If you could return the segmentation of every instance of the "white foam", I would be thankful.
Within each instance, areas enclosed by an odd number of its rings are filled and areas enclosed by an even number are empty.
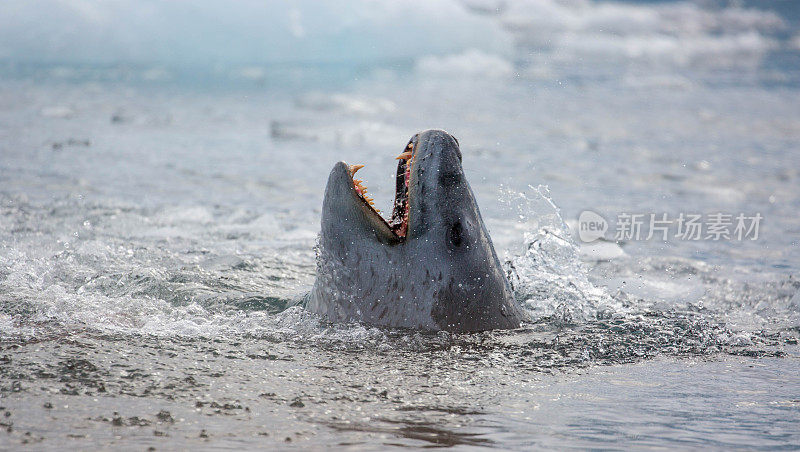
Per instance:
[[[272,123],[272,131],[273,137],[282,140],[316,141],[322,143],[329,144],[338,148],[370,147],[383,148],[390,148],[400,142],[408,139],[408,130],[386,122],[364,118],[356,121],[337,122],[321,124],[305,121],[277,121]]]
[[[418,74],[448,77],[482,77],[501,78],[511,76],[514,72],[512,64],[500,56],[485,53],[477,49],[470,49],[461,53],[442,56],[426,56],[421,58],[416,62],[415,69]]]
[[[580,254],[583,258],[588,259],[601,261],[602,260],[611,260],[626,256],[626,254],[620,246],[613,242],[600,240],[590,243],[584,243],[580,245]]]
[[[604,283],[611,293],[619,291],[652,302],[665,302],[669,304],[661,307],[667,310],[675,305],[683,307],[688,303],[693,303],[700,299],[705,293],[702,283],[688,278],[674,279],[670,281],[633,276],[626,278],[621,277],[605,280]]]
[[[70,107],[62,105],[55,106],[51,106],[45,107],[40,110],[40,115],[44,117],[53,118],[58,118],[65,119],[73,117],[75,115],[75,111]]]
[[[341,93],[330,94],[322,93],[308,93],[301,96],[297,99],[297,105],[302,108],[310,109],[324,112],[333,111],[366,116],[390,113],[394,112],[397,108],[395,103],[385,98],[378,98]]]
[[[172,225],[178,223],[193,223],[206,224],[211,223],[214,219],[212,214],[207,208],[200,206],[179,206],[174,208],[164,209],[154,218],[161,224]]]

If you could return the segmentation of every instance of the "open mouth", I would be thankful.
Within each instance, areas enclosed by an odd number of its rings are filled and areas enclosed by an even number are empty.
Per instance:
[[[375,208],[373,199],[367,195],[367,188],[361,179],[355,179],[355,173],[365,166],[360,164],[356,165],[349,165],[349,171],[353,184],[356,193],[362,200],[389,228],[399,239],[404,239],[408,231],[409,209],[409,188],[411,175],[414,159],[414,153],[415,147],[413,143],[409,143],[402,153],[396,157],[398,161],[395,199],[393,205],[391,217],[387,220],[380,215],[380,210]]]

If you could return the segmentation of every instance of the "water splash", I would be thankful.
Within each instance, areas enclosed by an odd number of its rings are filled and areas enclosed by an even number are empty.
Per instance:
[[[551,199],[548,188],[542,185],[535,187],[529,185],[527,191],[519,192],[503,187],[500,201],[514,213],[523,232],[518,248],[510,251],[504,266],[514,289],[516,298],[535,320],[548,319],[562,325],[580,323],[590,320],[608,318],[624,310],[621,304],[613,299],[603,288],[595,286],[588,278],[588,273],[580,260],[578,247],[574,242],[556,204]]]

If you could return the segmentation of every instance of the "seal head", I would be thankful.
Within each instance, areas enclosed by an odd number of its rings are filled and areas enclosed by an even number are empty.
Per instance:
[[[323,203],[317,262],[317,278],[310,297],[309,308],[333,321],[355,320],[377,325],[431,330],[468,331],[517,328],[524,317],[514,298],[482,219],[472,191],[463,173],[461,151],[456,138],[441,130],[430,130],[413,136],[398,159],[395,200],[390,220],[385,220],[375,209],[362,182],[353,177],[361,165],[336,164],[330,174]]]

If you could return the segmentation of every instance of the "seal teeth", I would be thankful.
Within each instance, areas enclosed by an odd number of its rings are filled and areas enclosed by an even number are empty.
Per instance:
[[[366,165],[361,164],[357,164],[355,165],[349,165],[349,167],[348,167],[351,177],[360,169],[364,167]]]
[[[396,157],[397,160],[401,159],[406,160],[410,159],[412,155],[412,152],[410,151],[405,151]]]
[[[366,195],[368,190],[361,179],[357,179],[353,177],[357,171],[366,166],[362,164],[357,164],[355,165],[349,165],[348,168],[349,173],[352,179],[355,190],[361,198],[371,206],[376,212],[380,214],[382,212],[376,208],[374,204],[374,199]]]

